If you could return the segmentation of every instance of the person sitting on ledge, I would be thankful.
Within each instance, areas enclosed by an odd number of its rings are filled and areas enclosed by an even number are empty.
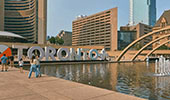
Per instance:
[[[36,64],[37,63],[35,57],[36,56],[32,56],[32,58],[30,62],[31,65],[30,70],[28,77],[29,78],[31,78],[32,72],[33,70],[35,72],[35,76],[37,79],[38,75]]]

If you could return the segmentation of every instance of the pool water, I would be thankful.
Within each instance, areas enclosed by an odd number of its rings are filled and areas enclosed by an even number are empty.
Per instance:
[[[86,84],[93,86],[111,90],[118,92],[135,96],[148,99],[151,100],[170,100],[170,77],[156,77],[152,76],[152,75],[154,71],[154,63],[150,63],[148,66],[145,62],[141,62],[137,63],[114,63],[94,64],[83,64],[63,65],[58,65],[54,66],[54,65],[45,66],[41,66],[41,72],[50,76],[54,76],[60,78],[81,83]]]

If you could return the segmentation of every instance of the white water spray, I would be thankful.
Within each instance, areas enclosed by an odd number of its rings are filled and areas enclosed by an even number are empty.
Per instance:
[[[155,62],[155,75],[158,76],[165,76],[170,75],[170,61],[165,59],[163,56],[160,56],[159,58],[159,62],[157,59]]]

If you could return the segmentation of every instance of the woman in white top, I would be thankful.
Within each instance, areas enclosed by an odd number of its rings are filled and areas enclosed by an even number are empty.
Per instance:
[[[33,70],[35,72],[35,76],[37,79],[38,75],[37,68],[36,66],[37,60],[36,61],[35,56],[32,56],[32,58],[30,62],[31,65],[29,74],[28,78],[31,78],[32,72]]]
[[[20,72],[23,73],[23,67],[24,61],[23,63],[22,57],[19,61]]]

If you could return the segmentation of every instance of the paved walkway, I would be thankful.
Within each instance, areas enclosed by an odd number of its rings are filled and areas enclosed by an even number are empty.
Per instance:
[[[30,79],[27,78],[28,71],[24,71],[24,73],[20,73],[18,69],[14,68],[13,68],[6,72],[0,72],[0,100],[145,100],[140,98],[139,98],[111,91],[94,87],[77,83],[61,79],[53,77],[45,76],[45,75],[40,78],[35,78],[32,74],[32,78]]]

